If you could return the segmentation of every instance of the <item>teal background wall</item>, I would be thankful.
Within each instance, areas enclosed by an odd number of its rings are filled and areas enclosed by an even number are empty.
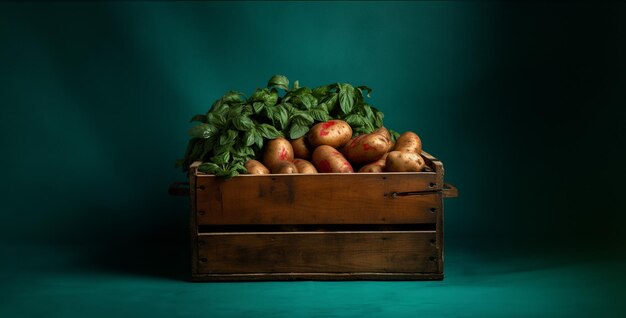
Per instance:
[[[447,270],[453,274],[506,272],[508,267],[528,268],[529,261],[558,257],[554,264],[568,264],[569,260],[623,259],[623,235],[624,126],[626,99],[626,5],[622,2],[595,4],[586,3],[406,2],[234,2],[0,3],[1,190],[0,241],[10,257],[4,278],[48,266],[62,268],[72,262],[135,274],[147,263],[152,274],[170,273],[176,267],[177,247],[185,243],[186,200],[167,196],[168,183],[185,179],[172,163],[183,155],[190,116],[206,111],[214,100],[230,89],[250,93],[277,73],[308,86],[345,82],[373,87],[371,103],[386,113],[385,125],[399,131],[414,130],[422,137],[425,149],[445,162],[447,180],[460,188],[461,197],[446,201],[446,243],[451,262]],[[460,288],[447,293],[438,289],[432,302],[468,297]],[[318,294],[316,285],[301,285],[302,298]],[[584,276],[602,267],[598,264],[570,274]],[[461,302],[446,308],[469,310],[473,304]],[[521,291],[532,294],[546,286],[530,285]],[[14,246],[36,246],[39,256]],[[166,255],[165,265],[150,264],[157,256]],[[167,250],[153,249],[153,243],[176,246]],[[502,314],[509,308],[501,303],[493,309]],[[563,303],[577,295],[558,294]],[[476,303],[474,314],[489,314]],[[480,286],[482,280],[468,281],[469,286]],[[538,306],[547,315],[560,313]],[[591,296],[590,310],[599,306]],[[248,313],[265,313],[246,306]],[[479,289],[468,299],[479,299]],[[601,299],[599,286],[592,294]],[[68,278],[72,287],[81,283]],[[342,288],[338,296],[351,294]]]

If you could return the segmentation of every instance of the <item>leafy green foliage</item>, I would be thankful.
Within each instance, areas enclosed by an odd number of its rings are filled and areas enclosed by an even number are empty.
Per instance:
[[[349,123],[356,135],[369,133],[383,126],[383,113],[365,102],[365,96],[369,97],[372,90],[366,86],[355,87],[345,83],[336,83],[314,88],[300,87],[298,81],[294,81],[293,88],[289,88],[289,79],[282,75],[275,75],[268,81],[267,88],[258,88],[247,98],[240,92],[230,91],[213,103],[207,113],[193,116],[190,122],[198,123],[188,131],[190,139],[183,159],[177,160],[176,164],[186,172],[191,163],[202,160],[199,171],[223,177],[230,178],[246,171],[244,164],[248,159],[260,159],[265,141],[281,137],[296,139],[305,135],[314,124],[332,119],[342,119]],[[398,133],[390,130],[393,139],[397,139]],[[279,89],[284,91],[283,95],[279,96]]]

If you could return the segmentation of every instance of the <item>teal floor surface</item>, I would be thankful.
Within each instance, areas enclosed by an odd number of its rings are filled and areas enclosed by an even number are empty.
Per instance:
[[[83,248],[39,247],[9,247],[3,254],[7,257],[1,267],[0,317],[87,317],[182,317],[623,317],[626,312],[624,269],[625,262],[607,258],[587,259],[575,255],[561,256],[528,253],[522,257],[474,254],[470,249],[446,250],[446,276],[443,281],[427,282],[379,282],[373,281],[327,282],[309,281],[289,282],[190,283],[181,279],[181,271],[185,267],[178,261],[184,253],[144,249],[140,257],[131,252],[109,254],[115,260],[88,262],[94,257]],[[168,258],[155,265],[158,254]]]

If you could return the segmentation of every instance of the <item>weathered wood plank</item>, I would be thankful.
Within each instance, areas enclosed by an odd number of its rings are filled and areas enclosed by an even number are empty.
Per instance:
[[[197,202],[197,193],[196,189],[197,177],[197,169],[201,162],[197,161],[190,165],[189,173],[190,191],[190,197],[191,209],[189,217],[189,234],[190,232],[191,272],[196,274],[198,271],[197,265],[198,263],[198,255],[197,232],[198,225],[196,216],[197,208],[196,204]]]
[[[388,281],[417,280],[442,280],[445,276],[441,273],[436,274],[430,273],[372,273],[357,272],[353,273],[264,273],[242,274],[196,274],[192,275],[191,280],[196,282],[211,281],[268,281],[313,280],[326,281],[365,280]]]
[[[242,233],[202,234],[198,236],[199,252],[198,273],[211,274],[227,273],[231,274],[252,273],[339,273],[362,272],[397,273],[438,273],[440,256],[436,244],[436,231],[414,232],[309,232],[287,233]]]
[[[198,176],[197,193],[198,224],[367,224],[436,223],[436,215],[431,213],[431,209],[440,209],[441,204],[436,191],[418,192],[426,190],[430,184],[436,182],[436,173],[424,173],[420,175],[408,173],[391,174],[363,174],[359,175],[333,174],[305,175],[258,175],[240,176],[230,180],[226,180],[210,176]],[[393,193],[414,192],[416,195],[397,196]]]

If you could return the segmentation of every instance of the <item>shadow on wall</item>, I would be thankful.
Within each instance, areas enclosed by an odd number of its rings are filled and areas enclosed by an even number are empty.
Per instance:
[[[123,207],[113,210],[99,206],[91,205],[76,208],[80,215],[84,210],[95,216],[109,215],[106,219],[97,218],[87,227],[84,219],[64,224],[65,233],[60,233],[54,244],[61,246],[79,245],[75,253],[79,260],[78,266],[82,269],[177,280],[186,280],[189,274],[189,246],[188,217],[190,209],[188,197],[168,196],[167,188],[160,192],[155,192],[141,199],[153,203],[141,208],[144,212],[139,212],[132,208]]]

